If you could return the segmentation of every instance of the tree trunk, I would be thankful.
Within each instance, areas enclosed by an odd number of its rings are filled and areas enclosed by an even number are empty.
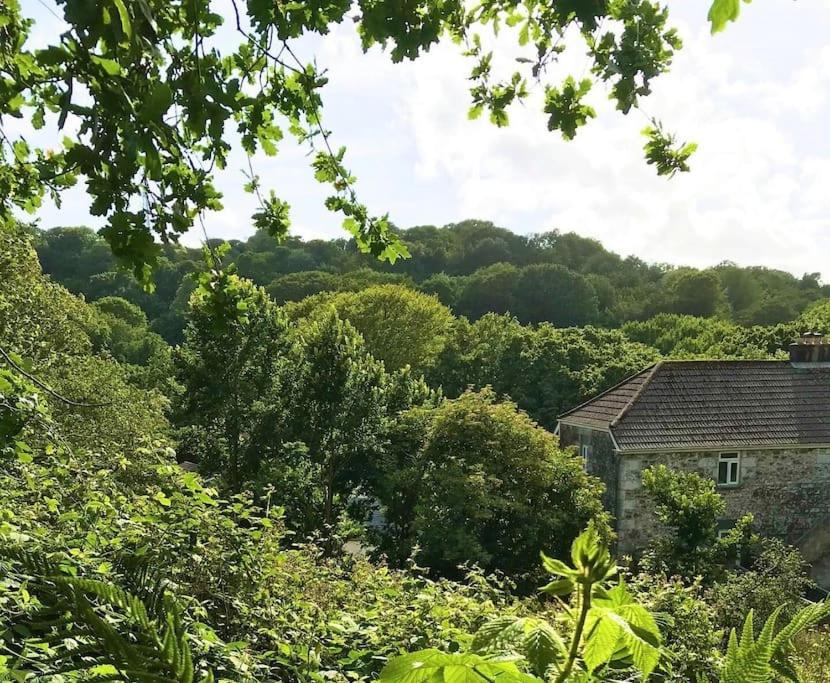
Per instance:
[[[324,492],[324,500],[323,523],[325,538],[325,542],[324,546],[327,554],[333,554],[333,517],[334,477],[335,471],[333,457],[327,461],[325,469]]]

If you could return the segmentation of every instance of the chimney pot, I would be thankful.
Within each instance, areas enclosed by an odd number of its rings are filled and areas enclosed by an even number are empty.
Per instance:
[[[823,334],[817,331],[807,331],[802,333],[798,341],[789,345],[790,362],[795,363],[830,363],[830,343],[827,343]]]

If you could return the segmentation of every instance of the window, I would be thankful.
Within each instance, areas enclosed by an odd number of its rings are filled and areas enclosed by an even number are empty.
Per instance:
[[[592,453],[592,449],[590,444],[586,443],[580,443],[580,453],[582,457],[583,464],[583,468],[587,471],[588,463]]]
[[[740,483],[740,460],[739,453],[735,452],[729,452],[727,453],[720,453],[718,463],[718,470],[717,481],[719,486],[734,486]]]
[[[728,536],[734,529],[737,519],[719,519],[717,523],[718,529],[717,535],[719,540]],[[736,545],[731,548],[729,553],[730,555],[734,554],[733,558],[734,568],[740,568],[741,566],[740,562],[742,553],[740,545]]]

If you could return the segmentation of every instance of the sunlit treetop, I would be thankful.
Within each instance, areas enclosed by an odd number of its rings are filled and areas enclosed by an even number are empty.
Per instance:
[[[380,43],[394,61],[415,59],[444,37],[453,40],[471,61],[471,118],[486,113],[496,126],[507,125],[509,108],[540,89],[549,128],[569,139],[597,113],[583,100],[594,84],[603,82],[620,112],[627,113],[650,93],[653,79],[667,70],[680,43],[664,6],[654,0],[484,0],[478,4],[454,0],[156,0],[43,0],[39,10],[52,9],[69,26],[61,35],[38,36],[38,47],[32,46],[34,1],[0,0],[0,209],[7,214],[16,207],[35,212],[46,194],[59,203],[61,191],[81,180],[86,186],[92,214],[106,218],[102,233],[116,255],[147,284],[160,247],[198,225],[205,211],[221,209],[221,197],[214,184],[215,173],[226,165],[232,142],[239,140],[248,156],[260,151],[273,156],[286,131],[311,147],[313,176],[332,188],[325,206],[344,217],[343,224],[360,249],[390,261],[409,255],[390,227],[388,216],[373,216],[355,195],[355,179],[344,163],[344,150],[333,145],[321,117],[321,91],[327,80],[325,73],[298,58],[293,44],[304,33],[324,34],[341,21],[355,25],[365,49]],[[251,170],[245,186],[259,201],[252,223],[279,239],[289,231],[288,205]],[[662,176],[686,170],[694,145],[679,145],[656,123],[647,129],[646,158]],[[41,149],[7,127],[10,117],[31,121],[33,128],[64,127],[69,117],[78,128],[58,150]],[[546,69],[567,50],[588,52],[591,75],[552,83]],[[481,36],[508,26],[525,55],[516,59],[488,51]],[[738,0],[716,0],[709,15],[715,31],[737,16]],[[502,61],[512,65],[505,80],[493,75],[505,71]]]

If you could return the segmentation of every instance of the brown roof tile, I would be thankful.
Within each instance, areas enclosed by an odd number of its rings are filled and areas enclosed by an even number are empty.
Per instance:
[[[830,366],[796,367],[786,361],[664,361],[633,376],[593,399],[562,415],[562,419],[591,427],[610,430],[622,451],[758,446],[767,445],[830,444]]]

